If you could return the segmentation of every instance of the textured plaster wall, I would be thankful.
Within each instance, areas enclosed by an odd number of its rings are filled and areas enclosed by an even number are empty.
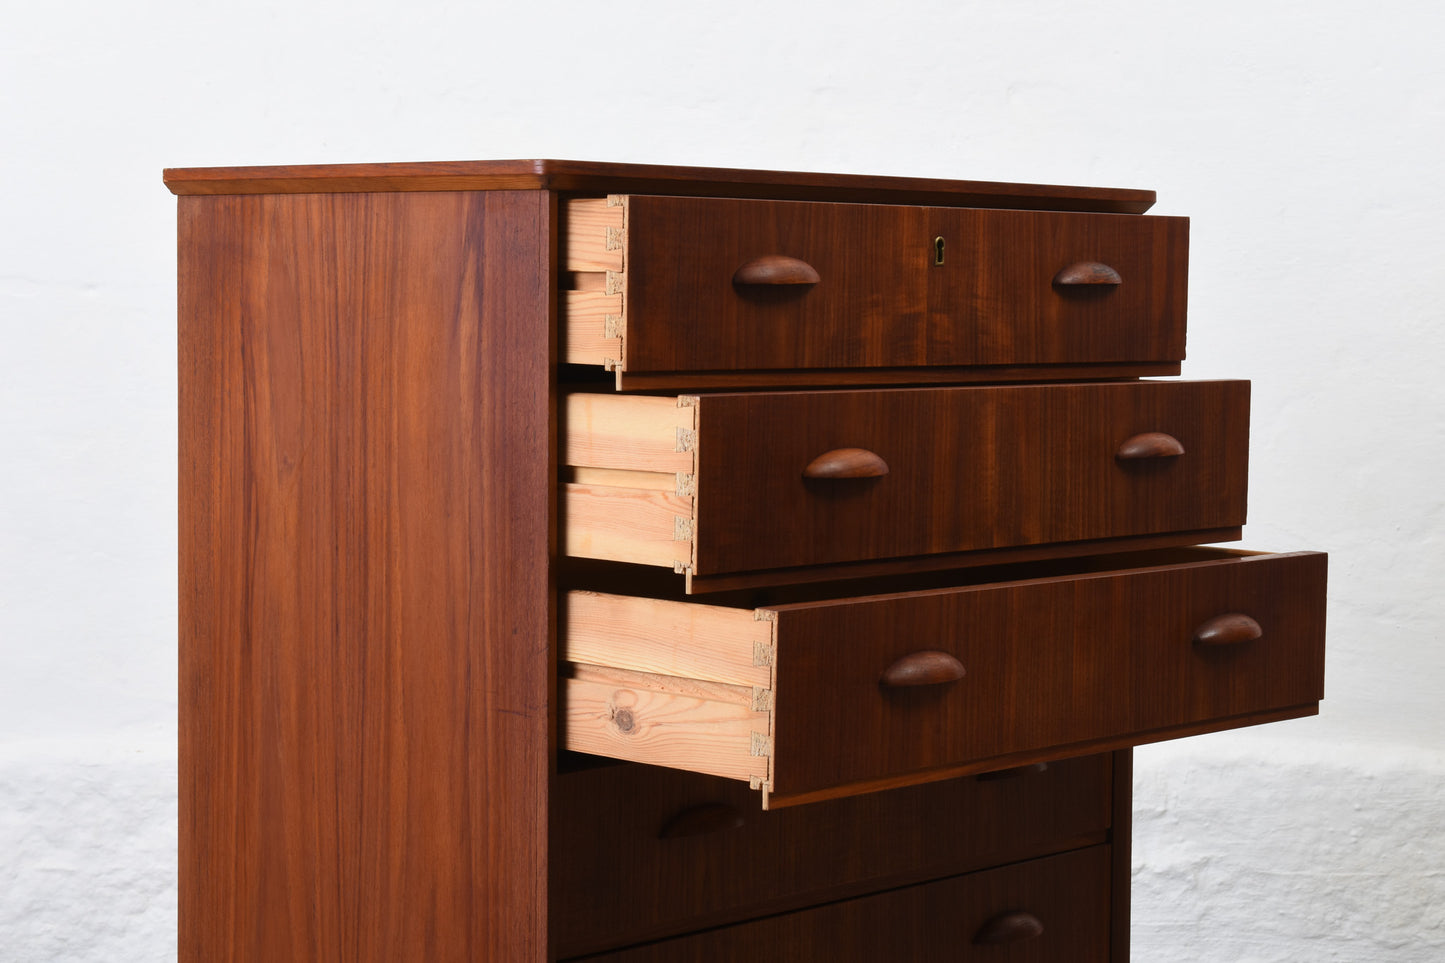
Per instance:
[[[1152,750],[1136,771],[1133,945],[1137,961],[1197,960],[1283,963],[1287,961],[1445,961],[1445,869],[1441,857],[1441,789],[1445,782],[1445,752],[1406,747],[1381,748],[1292,741],[1261,732],[1248,738],[1230,735],[1196,739]]]
[[[242,5],[146,2],[16,5],[0,31],[0,759],[0,961],[168,960],[175,955],[175,430],[173,202],[158,180],[162,166],[549,156],[1146,187],[1159,190],[1158,212],[1193,216],[1189,376],[1254,378],[1250,546],[1333,552],[1328,700],[1322,717],[1139,751],[1134,942],[1139,961],[1432,961],[1445,958],[1445,792],[1445,647],[1442,638],[1445,311],[1445,73],[1439,51],[1445,8],[1433,0],[1343,2],[923,2],[526,4],[258,2]]]

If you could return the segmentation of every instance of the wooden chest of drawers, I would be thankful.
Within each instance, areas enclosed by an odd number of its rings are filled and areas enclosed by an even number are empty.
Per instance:
[[[1145,216],[1150,192],[532,161],[168,171],[180,204],[181,526],[181,955],[182,961],[920,959],[1126,961],[1131,745],[1316,712],[1322,694],[1325,557],[1194,547],[1238,538],[1247,507],[1248,383],[1139,381],[1179,372],[1185,333],[1188,221]]]

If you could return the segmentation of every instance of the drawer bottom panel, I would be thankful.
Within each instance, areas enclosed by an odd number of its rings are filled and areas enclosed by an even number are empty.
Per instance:
[[[827,960],[831,963],[945,960],[996,963],[1108,963],[1110,956],[1110,847],[1102,845],[987,871],[904,888],[584,959],[620,963],[788,963],[806,960]]]

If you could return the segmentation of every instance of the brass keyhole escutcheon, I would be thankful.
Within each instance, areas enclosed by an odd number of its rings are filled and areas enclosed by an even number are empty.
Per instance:
[[[944,264],[945,256],[945,240],[943,236],[939,236],[934,239],[933,245],[934,247],[934,265],[940,265]]]

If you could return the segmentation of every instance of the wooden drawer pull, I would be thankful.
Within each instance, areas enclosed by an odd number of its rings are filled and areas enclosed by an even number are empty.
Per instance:
[[[1116,270],[1107,265],[1097,262],[1076,262],[1065,267],[1056,274],[1052,283],[1057,286],[1118,285],[1122,283],[1122,278]]]
[[[691,807],[676,814],[659,831],[659,839],[673,839],[710,834],[740,828],[744,825],[744,818],[736,807],[723,803],[709,803]]]
[[[860,448],[842,448],[828,451],[814,458],[803,471],[803,477],[817,479],[838,479],[880,477],[889,474],[889,467],[882,457],[871,451]]]
[[[1135,435],[1125,440],[1116,451],[1116,458],[1123,460],[1137,460],[1179,456],[1185,454],[1185,449],[1178,439],[1168,434],[1160,432],[1148,432]]]
[[[1029,912],[1015,911],[1002,914],[991,919],[983,925],[973,939],[974,944],[994,944],[1017,943],[1036,938],[1042,935],[1044,928],[1040,919]]]
[[[811,285],[819,283],[821,277],[812,266],[802,260],[782,255],[766,255],[749,261],[738,268],[733,277],[733,284],[743,286],[766,285]]]
[[[1197,644],[1214,646],[1239,644],[1256,640],[1262,637],[1263,631],[1259,623],[1251,617],[1241,613],[1230,613],[1215,617],[1201,624],[1194,632],[1193,641]]]
[[[886,669],[880,680],[883,685],[897,688],[936,685],[954,682],[965,677],[965,668],[960,661],[949,653],[933,650],[911,653],[899,659]]]

